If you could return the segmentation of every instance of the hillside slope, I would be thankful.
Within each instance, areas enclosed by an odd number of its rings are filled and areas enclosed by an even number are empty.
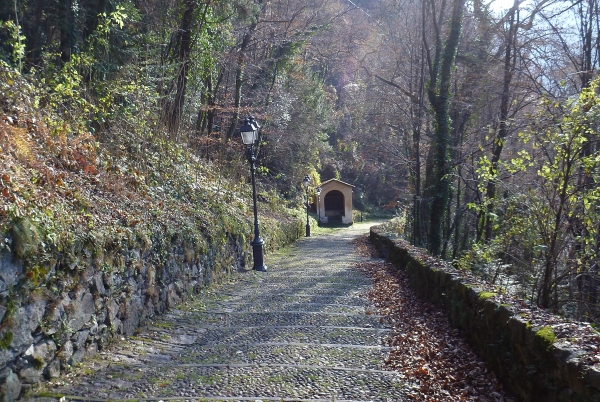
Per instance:
[[[5,68],[0,71],[0,252],[0,392],[5,400],[14,400],[28,384],[56,376],[83,358],[100,350],[115,337],[132,334],[144,320],[171,307],[222,276],[245,267],[250,259],[249,245],[252,235],[252,205],[247,166],[233,162],[208,162],[197,157],[187,147],[167,141],[140,141],[134,135],[117,137],[107,144],[99,144],[92,135],[43,105],[43,85],[28,81],[12,70]],[[267,250],[294,241],[303,231],[301,215],[281,203],[274,194],[261,193],[259,211]],[[236,173],[225,178],[226,171]],[[244,154],[240,147],[240,162]]]

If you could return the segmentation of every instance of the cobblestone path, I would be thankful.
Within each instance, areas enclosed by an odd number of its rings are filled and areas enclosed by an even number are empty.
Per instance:
[[[350,240],[368,231],[368,224],[355,224],[352,228],[342,229],[333,234],[301,239],[294,247],[267,257],[268,273],[246,272],[232,283],[221,287],[216,293],[188,303],[162,317],[139,333],[91,359],[76,370],[82,374],[69,376],[50,386],[35,400],[50,399],[64,394],[67,401],[145,400],[265,401],[401,401],[406,399],[403,385],[396,373],[384,369],[383,360],[389,348],[381,346],[389,330],[370,310],[368,302],[360,295],[370,286],[370,281],[360,273],[351,269],[352,263],[361,257],[354,254]]]

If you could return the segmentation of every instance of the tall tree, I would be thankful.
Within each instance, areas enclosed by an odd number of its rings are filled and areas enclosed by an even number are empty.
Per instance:
[[[431,206],[429,226],[429,249],[433,254],[440,255],[442,242],[442,226],[445,215],[448,211],[448,202],[450,195],[450,169],[449,150],[451,130],[449,111],[451,94],[450,89],[452,71],[459,43],[465,0],[454,0],[452,4],[452,13],[449,23],[449,31],[445,42],[442,38],[444,15],[444,9],[437,10],[435,0],[424,2],[424,13],[430,13],[434,31],[434,40],[433,49],[430,49],[424,32],[424,38],[429,66],[429,80],[427,94],[434,113],[435,127],[433,146],[434,170],[432,187],[433,199]]]
[[[516,55],[517,37],[519,26],[518,12],[519,0],[514,0],[514,4],[505,17],[508,27],[503,45],[505,50],[504,55],[503,69],[502,90],[500,98],[499,117],[497,125],[497,133],[492,145],[492,156],[490,162],[490,178],[488,181],[486,190],[487,208],[487,212],[485,215],[485,240],[490,241],[492,237],[494,202],[497,186],[496,181],[499,161],[509,132],[509,108],[511,104],[511,84],[514,73],[516,61]]]
[[[241,42],[237,51],[237,63],[235,71],[234,103],[233,108],[233,115],[226,135],[227,139],[231,139],[233,136],[238,123],[242,97],[242,92],[244,81],[244,75],[248,56],[247,52],[256,30],[259,23],[259,17],[263,10],[263,4],[265,0],[256,0],[259,10],[257,13],[247,16],[252,20],[243,35]]]
[[[178,33],[178,60],[180,64],[176,79],[176,92],[170,117],[169,126],[172,132],[177,131],[181,117],[182,110],[184,105],[190,60],[190,56],[192,44],[192,36],[191,31],[196,5],[196,0],[184,0],[184,10],[180,29]],[[210,5],[210,1],[204,4],[204,13],[204,17]]]

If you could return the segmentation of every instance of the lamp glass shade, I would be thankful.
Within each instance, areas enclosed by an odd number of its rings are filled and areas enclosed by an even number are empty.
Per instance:
[[[256,140],[256,132],[255,130],[252,130],[248,131],[240,131],[243,143],[246,145],[253,145]]]
[[[310,179],[308,175],[306,175],[303,181],[303,184],[306,186],[308,186],[310,182]]]

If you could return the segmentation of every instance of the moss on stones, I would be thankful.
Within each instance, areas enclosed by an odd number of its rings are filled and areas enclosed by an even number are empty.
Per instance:
[[[539,329],[536,333],[536,338],[540,340],[544,345],[545,346],[549,348],[556,340],[556,337],[552,327],[548,326],[544,326]]]
[[[495,296],[497,294],[493,292],[481,292],[478,297],[479,301],[483,301],[491,298]]]
[[[0,340],[0,350],[4,350],[8,349],[13,340],[13,336],[12,332],[8,331],[7,331]]]
[[[37,370],[41,370],[44,366],[44,360],[39,357],[35,357],[32,361],[32,366]]]
[[[11,228],[10,231],[13,243],[13,249],[17,257],[21,259],[37,254],[38,252],[40,240],[42,236],[38,227],[31,219],[24,217],[15,219]]]

